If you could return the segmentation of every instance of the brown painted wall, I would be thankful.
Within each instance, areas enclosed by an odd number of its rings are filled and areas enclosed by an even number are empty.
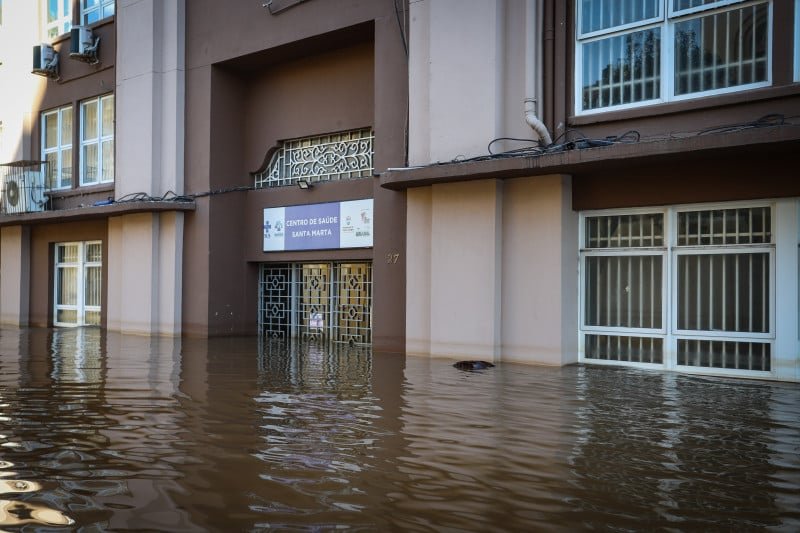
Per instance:
[[[42,80],[42,91],[40,96],[34,103],[31,116],[31,158],[36,159],[41,158],[41,112],[70,105],[73,110],[72,144],[73,148],[73,189],[52,194],[54,209],[62,209],[87,205],[114,195],[113,183],[87,187],[78,187],[80,162],[80,102],[97,96],[113,93],[115,88],[116,31],[115,18],[111,17],[91,26],[95,35],[100,38],[98,57],[100,61],[96,66],[69,58],[69,53],[71,40],[68,33],[55,40],[54,45],[59,54],[59,80]]]
[[[578,210],[728,201],[800,196],[800,181],[797,177],[796,164],[797,156],[789,152],[767,153],[750,153],[743,149],[737,157],[731,157],[679,160],[639,165],[629,165],[623,169],[600,171],[577,176],[573,180],[573,209]]]
[[[191,193],[252,184],[251,172],[262,166],[268,150],[278,145],[281,140],[371,126],[376,134],[374,163],[376,171],[404,164],[407,85],[407,66],[392,1],[362,3],[348,0],[303,3],[274,17],[258,3],[221,3],[208,0],[187,2],[187,83],[186,190]],[[199,199],[197,211],[187,215],[184,242],[184,332],[198,335],[254,334],[256,330],[259,262],[352,259],[374,259],[374,346],[400,352],[404,343],[404,274],[401,260],[390,275],[375,259],[391,250],[404,253],[405,194],[380,189],[377,179],[366,179],[320,184],[306,192],[293,187],[222,194]],[[262,250],[262,221],[264,207],[375,197],[375,249],[266,254]]]
[[[107,266],[108,243],[107,232],[107,219],[102,220],[42,225],[33,225],[31,231],[30,325],[42,327],[52,325],[53,290],[54,250],[53,243],[96,240],[101,240],[103,244],[102,291],[102,323],[105,327],[107,300],[107,281],[108,277]]]

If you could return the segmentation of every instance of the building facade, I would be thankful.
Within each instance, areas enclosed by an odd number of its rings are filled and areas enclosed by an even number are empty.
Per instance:
[[[404,337],[404,194],[381,188],[375,173],[404,164],[407,103],[407,66],[404,7],[393,2],[307,2],[292,0],[267,2],[47,1],[6,0],[2,5],[3,81],[3,205],[0,222],[0,322],[22,326],[98,326],[117,331],[149,334],[206,336],[265,333],[269,337],[323,338],[346,344],[370,344],[379,349],[403,351]]]
[[[381,176],[384,187],[407,191],[407,352],[425,355],[469,357],[559,365],[580,362],[790,380],[800,379],[798,308],[799,182],[796,167],[800,89],[798,73],[798,3],[791,1],[712,1],[652,0],[624,2],[577,1],[463,2],[433,0],[410,4],[410,168],[393,170]]]

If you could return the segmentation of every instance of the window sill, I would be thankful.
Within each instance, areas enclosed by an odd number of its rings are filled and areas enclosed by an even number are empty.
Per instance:
[[[585,115],[574,115],[568,118],[568,125],[573,126],[582,126],[592,124],[618,121],[674,114],[708,109],[757,101],[761,101],[793,95],[797,95],[800,85],[796,82],[788,85],[768,87],[718,95],[684,100],[675,102],[647,105],[633,109],[601,112]]]
[[[65,189],[57,189],[45,192],[46,195],[53,199],[69,198],[73,197],[106,192],[112,192],[115,190],[115,186],[114,182],[88,186],[80,186],[75,188]]]

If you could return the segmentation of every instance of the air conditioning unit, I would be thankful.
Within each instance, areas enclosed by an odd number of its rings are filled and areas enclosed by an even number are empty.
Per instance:
[[[74,26],[71,30],[70,58],[93,64],[99,62],[97,55],[100,38],[98,37],[95,38],[91,29],[85,26]]]
[[[38,212],[44,210],[47,199],[44,193],[43,175],[39,172],[25,171],[25,172],[9,175],[5,178],[2,189],[2,207],[4,212],[8,214],[15,213]]]
[[[50,78],[58,79],[58,54],[50,44],[43,43],[33,47],[33,66],[32,73]]]

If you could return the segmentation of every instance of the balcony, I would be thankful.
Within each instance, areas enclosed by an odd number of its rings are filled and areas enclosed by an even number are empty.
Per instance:
[[[0,214],[16,214],[40,212],[47,209],[49,198],[45,195],[44,174],[45,163],[41,161],[23,160],[0,165]]]

